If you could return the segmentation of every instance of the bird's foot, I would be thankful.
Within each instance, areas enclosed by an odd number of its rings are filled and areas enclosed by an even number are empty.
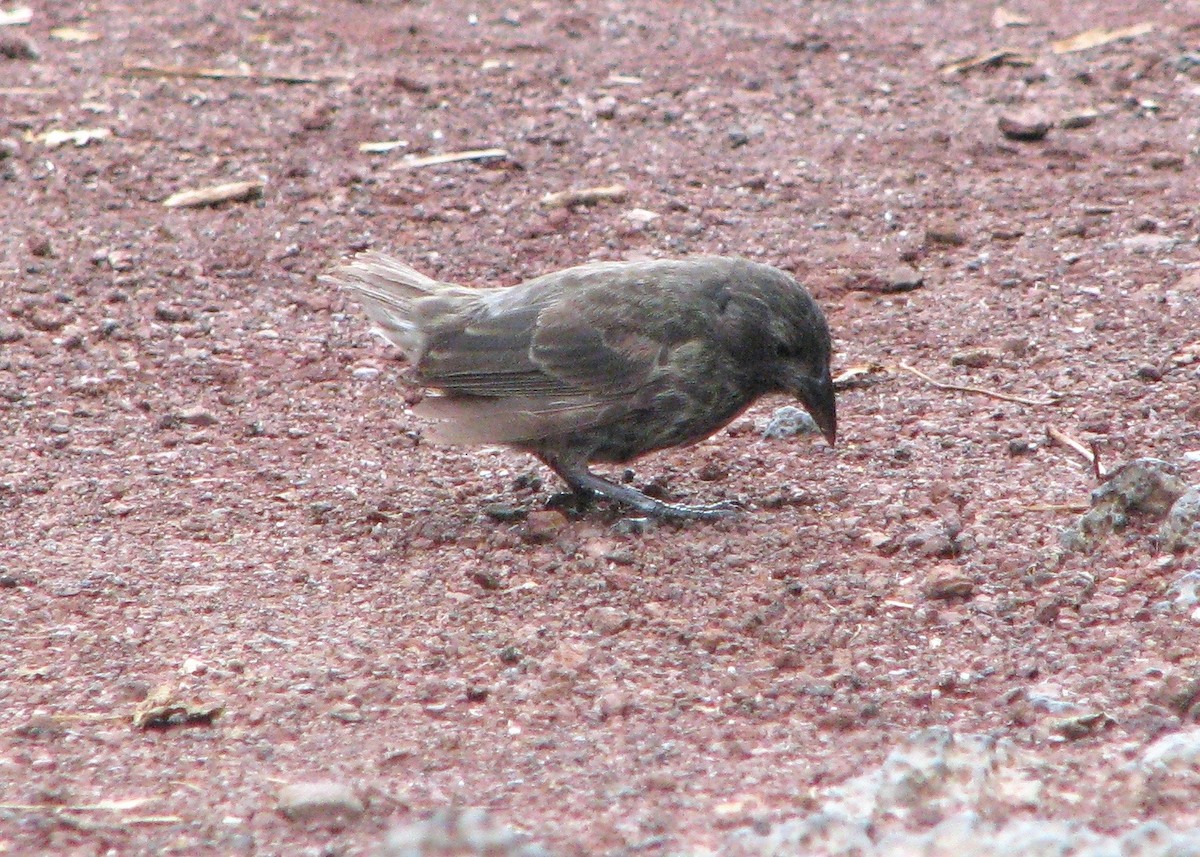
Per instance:
[[[571,484],[577,495],[585,495],[589,497],[604,497],[656,519],[683,520],[712,520],[736,515],[742,508],[737,502],[729,501],[706,505],[690,505],[671,503],[651,497],[630,486],[612,483],[586,470],[565,472],[559,468],[559,473]]]

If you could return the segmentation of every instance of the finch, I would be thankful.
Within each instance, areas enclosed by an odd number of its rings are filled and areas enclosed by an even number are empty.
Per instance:
[[[559,475],[581,498],[606,497],[648,516],[704,520],[731,514],[737,507],[728,503],[694,506],[665,502],[590,472],[591,462],[625,463],[653,451],[695,444],[721,429],[764,394],[781,393],[797,397],[832,446],[836,439],[836,405],[830,371],[831,340],[824,314],[803,286],[782,270],[738,258],[703,256],[672,260],[591,263],[548,274],[511,287],[480,289],[436,281],[384,253],[367,252],[352,259],[328,278],[354,295],[385,336],[405,354],[417,382],[431,390],[414,412],[431,422],[431,439],[448,444],[504,444],[533,454]]]

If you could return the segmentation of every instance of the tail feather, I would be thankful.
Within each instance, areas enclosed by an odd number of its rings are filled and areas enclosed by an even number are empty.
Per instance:
[[[414,303],[419,299],[452,287],[432,279],[390,256],[370,250],[359,255],[325,279],[352,293],[377,325],[384,336],[402,349],[410,360],[415,362],[426,348],[426,337],[414,317]]]

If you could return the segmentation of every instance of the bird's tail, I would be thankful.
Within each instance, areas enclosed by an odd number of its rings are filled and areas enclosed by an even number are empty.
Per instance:
[[[413,305],[421,298],[456,288],[452,285],[433,280],[394,258],[375,251],[368,251],[353,258],[350,262],[323,279],[351,292],[360,303],[385,337],[403,350],[410,361],[416,362],[425,349],[425,334],[417,320]]]

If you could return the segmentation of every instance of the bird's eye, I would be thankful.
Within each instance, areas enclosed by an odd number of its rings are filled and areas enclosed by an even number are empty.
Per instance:
[[[793,356],[791,349],[786,343],[779,343],[776,348],[777,357],[782,358],[789,358]]]

